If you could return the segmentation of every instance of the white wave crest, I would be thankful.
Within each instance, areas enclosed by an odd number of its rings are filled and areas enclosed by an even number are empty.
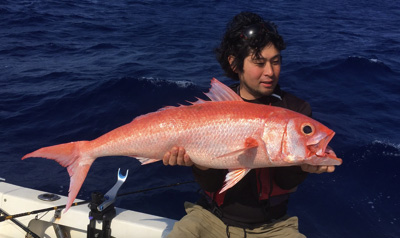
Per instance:
[[[169,84],[174,84],[181,88],[187,88],[196,84],[188,80],[180,80],[176,81],[172,80],[162,79],[151,77],[140,77],[139,80],[145,81],[149,82],[158,87],[161,87],[162,85]]]

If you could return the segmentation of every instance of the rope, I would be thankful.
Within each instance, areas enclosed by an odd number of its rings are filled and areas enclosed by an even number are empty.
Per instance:
[[[29,235],[33,237],[34,238],[40,238],[40,236],[33,232],[27,227],[22,224],[18,221],[15,220],[11,218],[10,220],[15,224],[25,231]],[[8,213],[7,213],[3,210],[0,207],[0,213],[6,214],[4,215],[7,216],[8,216]]]
[[[64,209],[67,205],[60,205],[62,206],[57,206],[44,209],[34,210],[35,211],[26,212],[18,214],[10,215],[4,211],[5,210],[0,209],[0,214],[3,213],[4,215],[0,217],[0,222],[7,221],[5,220],[10,220],[22,229],[29,235],[34,238],[40,238],[40,236],[39,236],[33,232],[27,227],[22,224],[16,220],[14,219],[16,218],[40,213],[44,212],[48,212],[52,210],[60,210]],[[190,183],[194,183],[196,181],[187,181],[185,182],[175,183],[173,184],[155,187],[153,188],[139,190],[121,194],[118,194],[117,197],[118,197],[139,193],[141,193],[158,189],[171,187]],[[71,207],[86,204],[92,202],[90,201],[80,201],[82,202],[77,202],[72,204]]]
[[[25,216],[46,212],[53,210],[63,209],[67,206],[65,205],[60,205],[62,206],[57,206],[48,208],[31,211],[13,215],[10,215],[0,216],[0,222],[4,222],[3,221],[12,219]],[[182,182],[166,185],[145,189],[135,191],[119,194],[116,196],[119,197],[133,194],[140,193],[165,188],[177,186],[185,184],[193,183],[196,181],[185,181],[187,182]],[[71,207],[86,204],[92,202],[90,201],[80,201],[82,202],[77,202],[72,204]]]
[[[36,210],[28,212],[21,213],[13,215],[10,215],[0,216],[0,222],[2,222],[6,220],[14,219],[20,217],[36,214],[53,210],[63,209],[67,206],[65,205],[60,205],[62,206],[58,206],[42,209]],[[80,205],[85,204],[91,202],[89,201],[84,201],[80,202],[77,202],[72,204],[71,207]]]

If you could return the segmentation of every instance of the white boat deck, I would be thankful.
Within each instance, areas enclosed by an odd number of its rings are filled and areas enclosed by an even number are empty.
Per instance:
[[[71,207],[67,213],[61,213],[61,218],[55,218],[55,211],[45,212],[21,217],[14,219],[22,224],[41,237],[52,238],[58,238],[53,224],[59,225],[66,235],[60,237],[87,238],[86,232],[89,221],[88,215],[90,210],[86,204],[78,206]],[[176,220],[133,211],[116,208],[117,215],[111,222],[112,237],[122,238],[127,237],[138,237],[143,238],[150,237],[165,237],[171,230]],[[57,206],[65,205],[67,201],[67,197],[61,195],[61,199],[53,202],[38,200],[38,196],[46,192],[25,188],[0,181],[0,208],[11,215]],[[0,238],[22,238],[26,237],[26,232],[10,220],[0,222]],[[101,229],[102,225],[99,220],[96,225],[96,229]]]

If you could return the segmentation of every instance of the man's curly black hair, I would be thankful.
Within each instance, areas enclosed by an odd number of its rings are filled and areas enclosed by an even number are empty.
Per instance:
[[[280,51],[284,50],[286,47],[282,37],[277,31],[277,27],[274,23],[266,21],[257,14],[249,12],[242,12],[237,15],[228,23],[227,28],[220,45],[215,51],[218,60],[222,68],[227,76],[235,80],[239,80],[238,72],[242,73],[243,69],[244,59],[251,54],[255,58],[261,57],[261,52],[265,46],[272,44]],[[273,31],[264,30],[255,37],[250,39],[245,39],[243,36],[243,31],[250,26],[255,25],[256,24],[263,24],[272,27]],[[229,62],[228,57],[233,55],[234,59],[231,66]],[[235,72],[231,69],[233,68],[237,71]]]

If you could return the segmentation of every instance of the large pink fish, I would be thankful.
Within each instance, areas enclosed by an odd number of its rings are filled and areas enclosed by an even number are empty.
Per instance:
[[[129,156],[137,158],[142,164],[146,164],[162,160],[164,154],[174,146],[183,146],[194,163],[210,168],[229,169],[224,189],[228,189],[233,186],[253,168],[298,165],[302,164],[321,165],[339,165],[343,162],[327,146],[335,133],[324,125],[306,116],[286,109],[275,107],[244,102],[235,92],[214,78],[211,83],[212,87],[207,95],[212,101],[205,101],[200,99],[189,106],[167,107],[155,112],[137,117],[130,123],[113,130],[91,141],[81,141],[68,143],[42,148],[26,155],[22,159],[30,157],[41,157],[55,160],[67,169],[71,178],[67,207],[67,211],[76,197],[86,177],[90,167],[96,158],[106,156]]]

